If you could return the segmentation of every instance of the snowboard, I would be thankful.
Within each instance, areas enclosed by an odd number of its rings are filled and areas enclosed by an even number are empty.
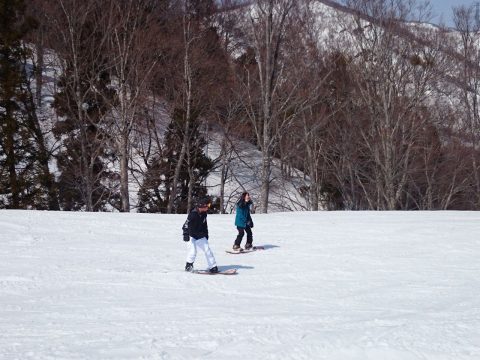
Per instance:
[[[212,273],[207,270],[195,270],[191,273],[199,274],[208,275],[233,275],[237,274],[237,269],[229,269],[221,271],[220,271],[216,273]]]
[[[266,249],[262,246],[255,246],[251,249],[247,250],[243,249],[240,251],[235,251],[231,249],[227,249],[226,252],[230,254],[240,254],[253,252],[258,250],[262,250]]]

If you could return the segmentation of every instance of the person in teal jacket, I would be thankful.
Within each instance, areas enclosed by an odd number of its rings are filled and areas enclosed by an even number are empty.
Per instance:
[[[238,251],[242,251],[241,244],[242,240],[246,231],[247,234],[247,240],[245,246],[245,250],[248,250],[252,248],[253,238],[252,230],[253,226],[253,222],[251,216],[250,211],[253,206],[253,203],[248,192],[243,192],[239,200],[236,205],[236,209],[235,226],[237,227],[238,233],[235,241],[233,246],[233,250]]]

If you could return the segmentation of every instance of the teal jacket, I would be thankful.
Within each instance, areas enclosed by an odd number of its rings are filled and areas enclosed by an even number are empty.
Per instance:
[[[250,201],[246,203],[242,200],[240,200],[237,204],[236,209],[235,226],[241,228],[246,228],[248,224],[249,227],[253,227],[253,222],[251,218],[250,211],[250,207],[253,203]]]

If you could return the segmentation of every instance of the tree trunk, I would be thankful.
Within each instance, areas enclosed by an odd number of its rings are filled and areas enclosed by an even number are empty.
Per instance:
[[[9,180],[10,188],[12,196],[12,201],[8,208],[18,209],[20,206],[19,192],[20,192],[18,181],[18,177],[16,169],[15,162],[14,135],[16,126],[15,125],[15,121],[8,108],[6,110],[6,116],[5,137],[5,143],[4,143],[6,158],[6,167],[8,168]]]
[[[46,188],[48,195],[49,210],[60,210],[58,195],[55,184],[54,178],[49,169],[49,162],[50,156],[45,145],[45,140],[41,130],[40,124],[33,105],[33,98],[29,95],[29,100],[30,104],[27,104],[28,114],[30,121],[30,127],[35,137],[36,142],[38,146],[38,152],[37,156],[41,171],[40,182],[42,186]],[[30,88],[28,87],[29,94],[30,94]]]
[[[129,188],[128,163],[128,135],[126,136],[122,136],[120,143],[120,182],[121,204],[121,212],[130,212],[129,192]]]
[[[220,205],[219,203],[221,215],[226,213],[225,204],[225,189],[226,177],[228,172],[227,165],[227,143],[225,135],[222,140],[221,147],[221,164],[220,187]]]
[[[44,65],[44,49],[43,44],[37,42],[36,47],[37,55],[37,59],[35,75],[36,88],[35,93],[35,102],[37,107],[41,109],[42,101],[42,93],[43,79],[42,72]]]
[[[174,176],[172,180],[172,184],[171,193],[168,202],[167,209],[167,213],[171,214],[173,210],[173,207],[177,194],[178,183],[182,166],[184,162],[190,136],[189,132],[191,116],[192,96],[192,79],[190,57],[190,44],[192,40],[190,32],[190,21],[185,14],[184,17],[184,24],[183,28],[184,32],[184,38],[185,50],[183,62],[184,69],[184,86],[186,110],[185,117],[185,124],[182,145],[178,160],[175,167]]]
[[[271,157],[267,148],[266,150],[262,151],[262,160],[261,179],[261,183],[260,206],[260,213],[268,213],[268,207],[270,187],[271,162]]]
[[[187,163],[189,178],[188,190],[187,201],[187,212],[188,214],[189,210],[193,208],[193,187],[195,182],[194,175],[195,177],[194,172],[191,163],[190,145],[187,143],[187,149],[186,153],[187,157]]]
[[[167,211],[168,214],[171,214],[173,210],[173,206],[177,195],[178,182],[182,165],[185,159],[186,150],[187,146],[187,140],[188,140],[187,136],[188,130],[186,130],[182,144],[182,147],[179,156],[178,160],[175,167],[174,177],[172,179],[172,183],[170,195],[168,200]],[[188,129],[188,120],[185,127]]]

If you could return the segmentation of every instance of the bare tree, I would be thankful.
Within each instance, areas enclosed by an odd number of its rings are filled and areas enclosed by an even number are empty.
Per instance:
[[[137,186],[141,187],[148,172],[151,167],[153,162],[161,156],[164,145],[165,122],[168,115],[167,111],[167,106],[164,101],[160,96],[152,91],[148,101],[142,107],[142,113],[137,115],[136,125],[133,129],[133,133],[131,141],[132,150],[131,163],[131,173]]]
[[[219,193],[220,202],[219,207],[222,214],[226,212],[226,197],[225,190],[226,184],[232,170],[230,165],[233,157],[236,156],[232,138],[239,135],[238,126],[239,122],[239,117],[241,113],[241,103],[232,98],[226,98],[223,106],[216,109],[216,121],[221,127],[220,153],[218,158],[214,161],[220,168],[220,195]]]
[[[437,102],[436,106],[418,110],[429,116],[433,121],[423,128],[415,150],[416,154],[412,169],[409,174],[410,178],[407,185],[405,201],[405,208],[426,210],[439,209],[453,209],[466,206],[464,200],[469,192],[468,184],[471,177],[469,173],[469,168],[470,157],[466,155],[468,149],[456,140],[455,129],[457,123],[456,114],[443,105]]]
[[[65,168],[76,174],[70,177],[69,187],[80,192],[87,211],[92,211],[98,208],[99,203],[109,197],[100,181],[105,174],[103,170],[98,171],[98,160],[105,148],[105,133],[100,130],[107,125],[107,120],[100,114],[103,112],[99,92],[99,80],[108,69],[105,59],[104,51],[106,43],[106,37],[102,35],[100,24],[108,20],[99,9],[95,0],[79,2],[68,0],[55,0],[54,3],[44,3],[43,9],[48,17],[55,20],[49,24],[49,46],[57,52],[56,65],[61,71],[62,75],[61,84],[62,94],[56,94],[55,106],[60,115],[68,118],[68,124],[62,120],[56,123],[56,132],[60,138],[65,130],[74,133],[78,141],[78,148],[71,143],[63,140],[63,149],[72,152],[63,159],[68,162],[73,157],[73,162],[69,165],[65,162]],[[101,196],[95,196],[100,190]]]
[[[454,22],[459,35],[460,41],[459,47],[463,56],[463,60],[460,64],[460,72],[459,77],[462,83],[461,107],[464,120],[463,128],[467,135],[465,140],[469,144],[471,149],[469,157],[471,161],[471,169],[475,191],[475,208],[480,207],[480,165],[478,162],[478,156],[476,152],[480,145],[480,65],[480,22],[475,6],[468,7],[462,6],[454,9]]]
[[[220,154],[214,161],[215,166],[220,169],[219,200],[220,213],[225,213],[227,204],[232,195],[225,195],[225,189],[227,182],[231,175],[231,161],[236,155],[233,138],[240,136],[239,127],[241,126],[242,108],[242,103],[235,95],[239,85],[234,76],[234,62],[235,54],[245,45],[241,42],[244,38],[243,31],[239,17],[245,6],[244,2],[240,0],[222,0],[218,2],[218,11],[214,17],[215,21],[219,25],[217,30],[219,38],[221,44],[229,66],[225,67],[226,76],[223,84],[219,84],[221,91],[217,92],[217,96],[212,97],[212,109],[213,121],[216,127],[220,129],[221,134],[220,145]]]
[[[315,2],[304,1],[303,6],[299,8],[298,20],[294,26],[290,26],[286,38],[285,47],[287,51],[286,60],[289,65],[288,83],[296,87],[289,100],[290,104],[288,110],[292,121],[287,126],[288,131],[277,131],[280,138],[278,148],[283,176],[294,183],[291,178],[295,168],[303,170],[304,176],[302,191],[307,203],[307,208],[311,210],[318,210],[328,187],[326,179],[327,171],[324,161],[326,146],[329,140],[325,129],[343,105],[338,99],[334,98],[332,89],[342,88],[342,78],[333,76],[336,71],[343,73],[345,69],[338,69],[338,58],[342,58],[340,53],[331,53],[332,44],[326,43],[321,34],[323,30],[318,14],[314,11]]]
[[[112,86],[116,93],[111,104],[114,135],[120,166],[120,181],[121,211],[130,212],[129,183],[129,165],[132,131],[137,117],[137,113],[145,102],[148,94],[149,81],[158,61],[158,53],[155,46],[159,29],[157,25],[155,7],[155,1],[149,0],[142,0],[112,1],[108,1],[108,15],[104,31],[108,38],[107,51],[111,59]]]
[[[296,2],[292,0],[258,0],[251,3],[252,7],[248,9],[248,36],[254,50],[256,69],[252,68],[251,63],[244,65],[243,81],[245,85],[245,92],[240,96],[244,100],[246,113],[253,126],[258,145],[262,152],[261,180],[260,211],[264,213],[268,212],[272,162],[274,147],[279,138],[274,134],[275,130],[284,129],[285,124],[290,121],[285,112],[291,94],[281,94],[280,88],[286,79],[282,62],[282,54],[286,31],[291,22]],[[295,85],[291,90],[296,90]]]
[[[219,46],[218,34],[212,22],[215,5],[213,1],[200,2],[189,0],[183,0],[181,9],[175,20],[180,20],[179,24],[172,24],[173,28],[178,31],[180,36],[171,38],[174,56],[167,65],[168,73],[163,75],[170,83],[167,90],[167,96],[172,97],[172,106],[176,115],[181,114],[181,122],[183,129],[179,142],[181,146],[175,165],[173,176],[171,177],[167,209],[167,213],[173,212],[179,199],[179,181],[182,168],[186,168],[190,175],[194,175],[192,167],[194,164],[189,157],[189,151],[194,151],[198,144],[193,135],[193,129],[198,128],[198,124],[204,116],[212,113],[215,103],[221,96],[228,70],[226,56]],[[200,179],[189,177],[189,188]],[[189,190],[188,200],[188,208],[192,207],[192,194]],[[172,48],[168,51],[172,54]]]
[[[182,95],[184,101],[185,117],[184,131],[181,150],[175,168],[174,175],[172,181],[171,195],[170,195],[167,207],[167,213],[172,213],[173,207],[177,192],[178,182],[180,176],[180,172],[186,156],[190,139],[189,132],[191,125],[192,111],[194,78],[192,71],[192,44],[198,39],[198,35],[194,32],[193,25],[194,27],[192,16],[187,10],[188,4],[185,4],[185,9],[182,17],[183,31],[183,43],[184,47],[183,60],[183,90]]]
[[[364,103],[370,119],[369,126],[362,130],[361,136],[372,163],[371,171],[358,178],[369,202],[377,209],[395,209],[400,206],[407,180],[415,144],[419,131],[426,119],[418,116],[415,109],[424,102],[432,83],[430,79],[435,75],[432,60],[435,56],[436,49],[419,46],[398,36],[398,27],[403,21],[410,20],[415,12],[414,2],[398,0],[392,2],[384,0],[380,1],[356,0],[348,2],[350,6],[379,20],[378,23],[364,24],[359,18],[357,22],[358,28],[354,33],[354,46],[357,52],[354,73],[358,75],[356,82],[360,97]]]

